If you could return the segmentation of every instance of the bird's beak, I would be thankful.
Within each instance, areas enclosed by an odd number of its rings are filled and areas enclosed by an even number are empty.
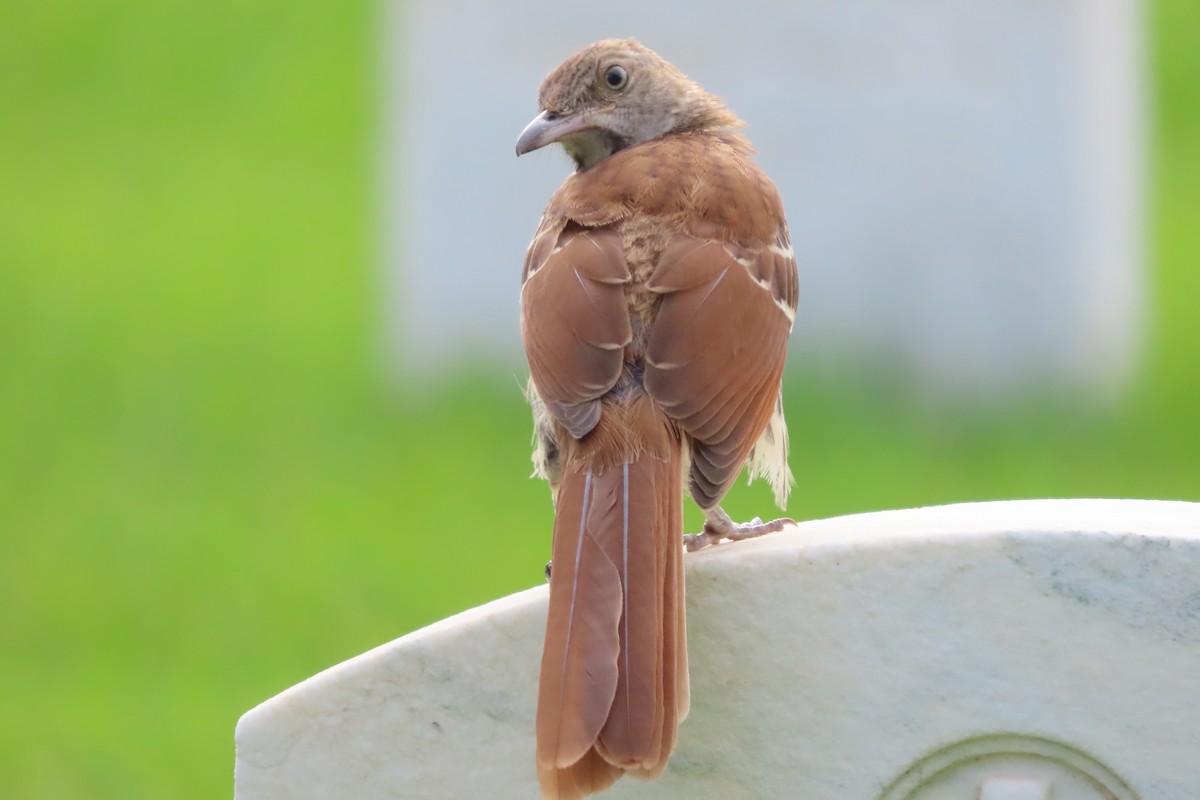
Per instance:
[[[561,140],[565,136],[593,127],[585,114],[579,112],[562,116],[557,116],[548,111],[543,111],[530,122],[521,133],[516,143],[516,155],[520,156]]]

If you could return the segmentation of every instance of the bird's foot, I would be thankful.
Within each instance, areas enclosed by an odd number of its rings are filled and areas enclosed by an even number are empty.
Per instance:
[[[724,539],[735,541],[753,538],[780,531],[787,525],[795,525],[794,519],[781,518],[766,522],[757,517],[746,523],[734,523],[724,511],[717,506],[711,511],[706,513],[707,518],[701,533],[684,535],[684,543],[687,550],[693,552],[718,543]]]

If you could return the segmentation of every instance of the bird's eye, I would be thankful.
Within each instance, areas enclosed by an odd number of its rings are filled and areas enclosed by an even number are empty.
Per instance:
[[[604,78],[608,87],[615,90],[620,90],[627,84],[628,78],[626,70],[622,67],[618,65],[612,65],[606,70]]]

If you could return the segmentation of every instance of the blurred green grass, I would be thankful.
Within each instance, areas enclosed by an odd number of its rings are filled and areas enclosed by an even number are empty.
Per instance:
[[[322,668],[455,611],[538,582],[548,548],[550,508],[545,487],[528,479],[528,419],[514,376],[471,368],[425,392],[397,395],[380,374],[372,224],[376,9],[364,3],[263,2],[248,4],[130,0],[124,3],[8,4],[0,8],[0,656],[0,796],[10,798],[212,797],[231,793],[232,728],[241,711]],[[790,512],[798,518],[963,500],[1029,496],[1200,497],[1200,328],[1195,317],[1200,288],[1200,14],[1193,0],[1163,0],[1153,5],[1152,309],[1147,358],[1133,390],[1115,405],[1092,406],[1046,396],[984,416],[928,406],[910,393],[868,378],[827,376],[788,389],[797,488]],[[761,513],[768,495],[756,487],[736,490],[730,505],[735,517]]]

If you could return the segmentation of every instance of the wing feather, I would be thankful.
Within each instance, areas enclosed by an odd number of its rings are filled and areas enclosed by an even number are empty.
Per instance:
[[[547,409],[577,440],[592,430],[600,419],[599,399],[615,385],[622,371],[625,347],[632,341],[632,329],[623,291],[630,275],[616,233],[609,229],[589,230],[564,225],[553,249],[547,245],[548,234],[539,233],[531,249],[521,296],[521,331],[532,379]]]
[[[646,389],[692,438],[691,492],[702,508],[712,507],[725,494],[771,420],[777,403],[784,359],[795,308],[795,271],[783,226],[773,244],[748,247],[717,241],[681,236],[665,250],[647,286],[663,298],[649,337],[645,378]]]

